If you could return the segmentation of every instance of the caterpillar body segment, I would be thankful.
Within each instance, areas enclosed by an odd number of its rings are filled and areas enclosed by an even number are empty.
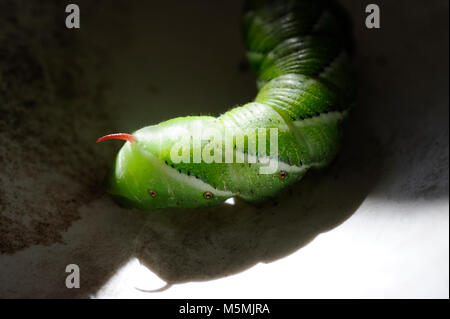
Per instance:
[[[215,205],[235,196],[251,201],[260,201],[272,196],[284,188],[301,179],[309,168],[326,166],[333,160],[339,149],[341,135],[340,124],[345,117],[353,101],[353,79],[350,61],[352,42],[348,20],[341,8],[331,1],[305,0],[272,1],[268,0],[251,0],[246,3],[243,21],[244,38],[249,62],[257,75],[259,91],[254,101],[226,112],[218,117],[202,116],[192,116],[177,118],[138,130],[132,136],[118,135],[127,141],[118,153],[114,166],[107,179],[107,191],[125,204],[142,209],[152,209],[168,207],[197,207]],[[271,153],[272,148],[271,131],[277,132],[277,153]],[[261,173],[273,160],[277,162],[276,170],[269,173]],[[262,152],[259,144],[266,145]],[[255,140],[257,147],[249,142]],[[261,129],[267,132],[262,136]]]

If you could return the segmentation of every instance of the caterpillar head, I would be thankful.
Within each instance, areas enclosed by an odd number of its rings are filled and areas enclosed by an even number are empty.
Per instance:
[[[194,176],[187,175],[165,161],[164,156],[167,152],[165,145],[170,145],[170,141],[161,141],[160,126],[150,126],[130,134],[121,133],[108,135],[98,139],[96,143],[111,139],[119,139],[127,141],[118,152],[113,166],[106,179],[106,190],[116,200],[124,206],[148,210],[169,207],[181,207],[188,208],[214,205],[225,201],[230,196],[214,189],[211,185]]]

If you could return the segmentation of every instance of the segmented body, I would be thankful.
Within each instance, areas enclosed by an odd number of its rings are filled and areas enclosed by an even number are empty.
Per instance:
[[[301,178],[309,168],[325,166],[331,162],[338,151],[340,138],[340,123],[352,104],[353,82],[349,59],[350,55],[351,40],[347,17],[333,1],[292,0],[288,1],[255,1],[247,1],[244,13],[243,29],[249,63],[258,76],[259,91],[254,101],[243,106],[232,109],[217,118],[204,116],[177,118],[133,132],[136,142],[127,142],[119,152],[113,171],[108,180],[108,192],[130,205],[146,209],[174,206],[183,207],[196,207],[217,204],[233,196],[238,196],[251,201],[258,201],[271,196]],[[203,131],[211,127],[220,132],[243,132],[256,131],[260,128],[276,128],[278,132],[278,168],[274,174],[260,174],[261,163],[214,163],[174,162],[169,150],[187,133],[196,127]],[[235,151],[249,157],[258,155],[252,154],[247,145],[241,147],[233,140]],[[196,148],[203,148],[209,141],[203,141],[190,150],[191,159]]]

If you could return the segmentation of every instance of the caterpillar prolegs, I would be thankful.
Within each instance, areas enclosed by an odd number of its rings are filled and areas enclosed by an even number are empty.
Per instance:
[[[235,195],[249,201],[260,201],[275,194],[282,189],[301,179],[309,168],[325,166],[331,162],[338,151],[341,134],[340,123],[346,115],[352,103],[353,82],[350,64],[351,40],[349,24],[346,15],[338,5],[331,1],[321,0],[251,0],[246,2],[244,10],[243,32],[249,63],[258,77],[259,92],[253,102],[234,108],[218,117],[202,116],[192,116],[177,118],[156,125],[145,127],[131,134],[114,134],[105,136],[97,141],[114,138],[127,141],[119,151],[113,168],[107,179],[107,191],[123,203],[142,209],[152,209],[168,207],[198,207],[218,204]],[[269,165],[275,160],[277,166],[268,173],[263,173],[263,168]]]

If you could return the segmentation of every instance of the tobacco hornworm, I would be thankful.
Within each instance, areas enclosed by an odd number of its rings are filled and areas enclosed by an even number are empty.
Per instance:
[[[268,0],[249,0],[245,4],[243,27],[248,60],[258,79],[259,91],[254,101],[243,106],[234,108],[218,117],[202,116],[192,116],[177,118],[138,130],[132,134],[113,134],[100,138],[97,142],[109,139],[122,139],[127,141],[118,153],[113,169],[107,179],[107,191],[122,202],[138,208],[147,209],[170,207],[197,207],[218,204],[235,195],[250,201],[259,201],[271,196],[300,179],[309,168],[325,166],[331,162],[338,151],[340,138],[340,123],[346,115],[352,103],[353,91],[353,82],[350,64],[350,55],[352,43],[348,19],[340,7],[332,1],[303,0],[272,1]],[[273,170],[267,169],[274,161],[276,165]]]

